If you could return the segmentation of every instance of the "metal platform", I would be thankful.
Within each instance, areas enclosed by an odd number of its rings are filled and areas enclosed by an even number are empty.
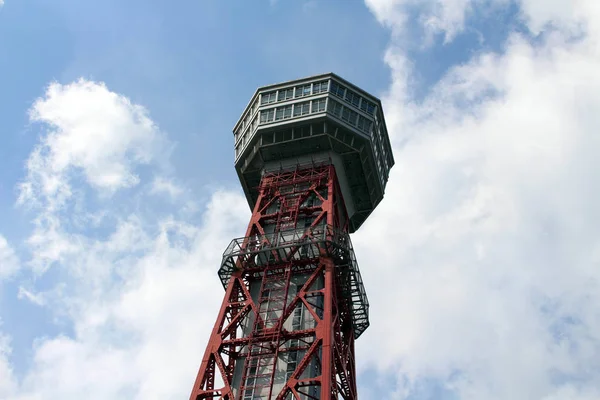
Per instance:
[[[294,261],[310,261],[324,255],[333,258],[336,264],[336,273],[339,279],[342,296],[350,305],[355,338],[359,337],[369,326],[369,304],[356,259],[349,234],[335,229],[330,226],[318,226],[310,228],[284,231],[269,235],[258,235],[233,239],[223,254],[222,262],[218,274],[222,284],[225,289],[232,274],[236,269],[242,268],[250,272],[256,269],[256,278],[260,277],[267,266],[285,264]],[[298,264],[300,269],[302,264]]]

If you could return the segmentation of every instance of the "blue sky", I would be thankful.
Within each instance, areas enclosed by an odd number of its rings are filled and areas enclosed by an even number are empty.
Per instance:
[[[361,399],[447,400],[494,399],[586,400],[600,398],[600,243],[596,221],[600,211],[597,157],[600,97],[600,8],[594,1],[544,0],[262,0],[239,2],[218,0],[169,2],[147,1],[4,0],[0,7],[0,399],[176,399],[188,395],[223,293],[216,275],[221,253],[232,237],[242,236],[249,214],[234,173],[232,127],[257,86],[332,71],[382,98],[396,160],[383,202],[353,239],[371,303],[371,328],[358,340],[357,351]]]

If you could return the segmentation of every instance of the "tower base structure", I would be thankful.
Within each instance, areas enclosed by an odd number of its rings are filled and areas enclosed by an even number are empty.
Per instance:
[[[368,304],[348,231],[349,224],[334,165],[323,163],[263,173],[258,190],[258,195],[245,237],[233,240],[224,253],[219,276],[225,288],[225,295],[189,400],[213,399],[230,400],[317,400],[357,399],[354,341],[368,326]]]

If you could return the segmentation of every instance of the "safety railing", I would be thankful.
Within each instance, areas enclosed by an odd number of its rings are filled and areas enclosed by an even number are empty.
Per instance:
[[[233,239],[224,252],[218,275],[225,288],[233,272],[237,270],[253,269],[298,261],[316,259],[321,256],[332,257],[335,263],[338,280],[341,285],[343,298],[347,300],[351,309],[353,325],[356,339],[369,325],[368,316],[369,304],[352,245],[349,234],[327,225],[320,225],[301,229],[287,230],[275,233]]]

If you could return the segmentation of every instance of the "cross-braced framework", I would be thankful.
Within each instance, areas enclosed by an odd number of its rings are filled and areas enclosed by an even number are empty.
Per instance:
[[[227,290],[189,399],[256,400],[357,399],[354,352],[354,340],[368,327],[368,303],[348,233],[348,219],[333,165],[313,165],[308,167],[297,167],[291,170],[265,173],[258,188],[259,194],[244,238],[234,239],[224,254],[219,276]]]

